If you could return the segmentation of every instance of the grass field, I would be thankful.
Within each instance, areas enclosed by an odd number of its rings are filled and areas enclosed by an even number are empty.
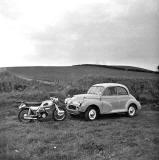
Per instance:
[[[159,78],[159,74],[147,71],[131,71],[128,69],[139,69],[128,67],[120,69],[98,66],[74,66],[70,67],[19,67],[3,69],[0,73],[0,156],[0,160],[135,160],[159,160]],[[94,122],[87,122],[81,117],[74,118],[68,117],[64,122],[56,122],[51,119],[50,115],[45,122],[37,122],[26,124],[20,123],[17,118],[18,111],[17,104],[13,103],[18,99],[32,101],[41,101],[46,99],[50,96],[57,95],[61,98],[65,98],[68,93],[72,95],[85,92],[92,84],[106,82],[112,82],[125,84],[129,89],[130,91],[143,105],[141,112],[134,118],[129,118],[124,115],[119,115],[115,114],[102,116]],[[42,83],[47,81],[52,83]]]
[[[1,115],[0,120],[0,160],[76,160],[120,160],[159,160],[159,110],[157,104],[144,105],[140,113],[135,118],[129,118],[124,115],[119,115],[115,114],[102,116],[94,122],[87,122],[81,117],[74,118],[68,117],[64,122],[55,122],[49,117],[47,121],[43,122],[35,122],[27,124],[20,123],[17,118],[18,109],[16,105],[4,104],[6,105],[0,108]]]

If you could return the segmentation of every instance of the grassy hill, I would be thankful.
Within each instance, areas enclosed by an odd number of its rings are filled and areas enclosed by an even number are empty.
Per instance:
[[[95,65],[91,65],[86,64],[86,65],[67,66],[55,67],[49,66],[23,67],[9,67],[6,69],[10,72],[22,77],[24,77],[32,79],[49,81],[60,80],[66,81],[75,80],[81,79],[82,77],[91,76],[96,76],[94,77],[101,76],[107,77],[126,78],[147,78],[145,79],[159,78],[159,74],[156,74],[156,72],[135,67],[125,66],[115,66]]]
[[[78,66],[90,66],[94,67],[92,66],[107,68],[114,69],[123,70],[130,71],[143,72],[156,73],[154,71],[142,68],[131,66],[117,65],[105,65],[91,64],[84,64],[80,65],[75,65]]]
[[[28,94],[30,94],[36,90],[38,90],[34,94],[34,98],[38,91],[42,91],[46,93],[51,92],[62,93],[63,97],[69,94],[72,95],[81,93],[85,93],[91,85],[98,83],[105,83],[109,82],[120,83],[126,85],[134,96],[141,101],[146,102],[153,101],[157,101],[159,98],[159,73],[135,67],[125,66],[112,66],[94,65],[86,64],[84,65],[69,66],[53,67],[46,66],[44,67],[40,66],[34,67],[9,67],[2,71],[0,75],[0,80],[4,79],[0,83],[0,92],[23,91],[28,90]],[[43,96],[43,93],[39,94]]]

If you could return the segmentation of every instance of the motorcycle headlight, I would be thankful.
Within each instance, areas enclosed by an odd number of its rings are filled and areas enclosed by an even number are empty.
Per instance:
[[[23,102],[19,107],[19,109],[20,109],[26,106]]]

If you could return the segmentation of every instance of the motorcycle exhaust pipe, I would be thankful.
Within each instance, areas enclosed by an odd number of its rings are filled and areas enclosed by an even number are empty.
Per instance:
[[[36,117],[32,117],[27,115],[24,115],[24,119],[31,119],[29,120],[34,119],[38,119]]]
[[[24,117],[24,119],[31,119],[29,120],[34,119],[38,119],[36,118],[28,117]]]

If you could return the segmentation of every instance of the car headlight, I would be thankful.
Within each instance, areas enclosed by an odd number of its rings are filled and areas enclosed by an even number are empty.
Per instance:
[[[72,98],[66,98],[65,100],[65,104],[66,104],[70,103],[71,99]]]
[[[78,107],[80,107],[82,105],[83,101],[82,100],[80,101],[76,101],[72,102],[72,104]]]

